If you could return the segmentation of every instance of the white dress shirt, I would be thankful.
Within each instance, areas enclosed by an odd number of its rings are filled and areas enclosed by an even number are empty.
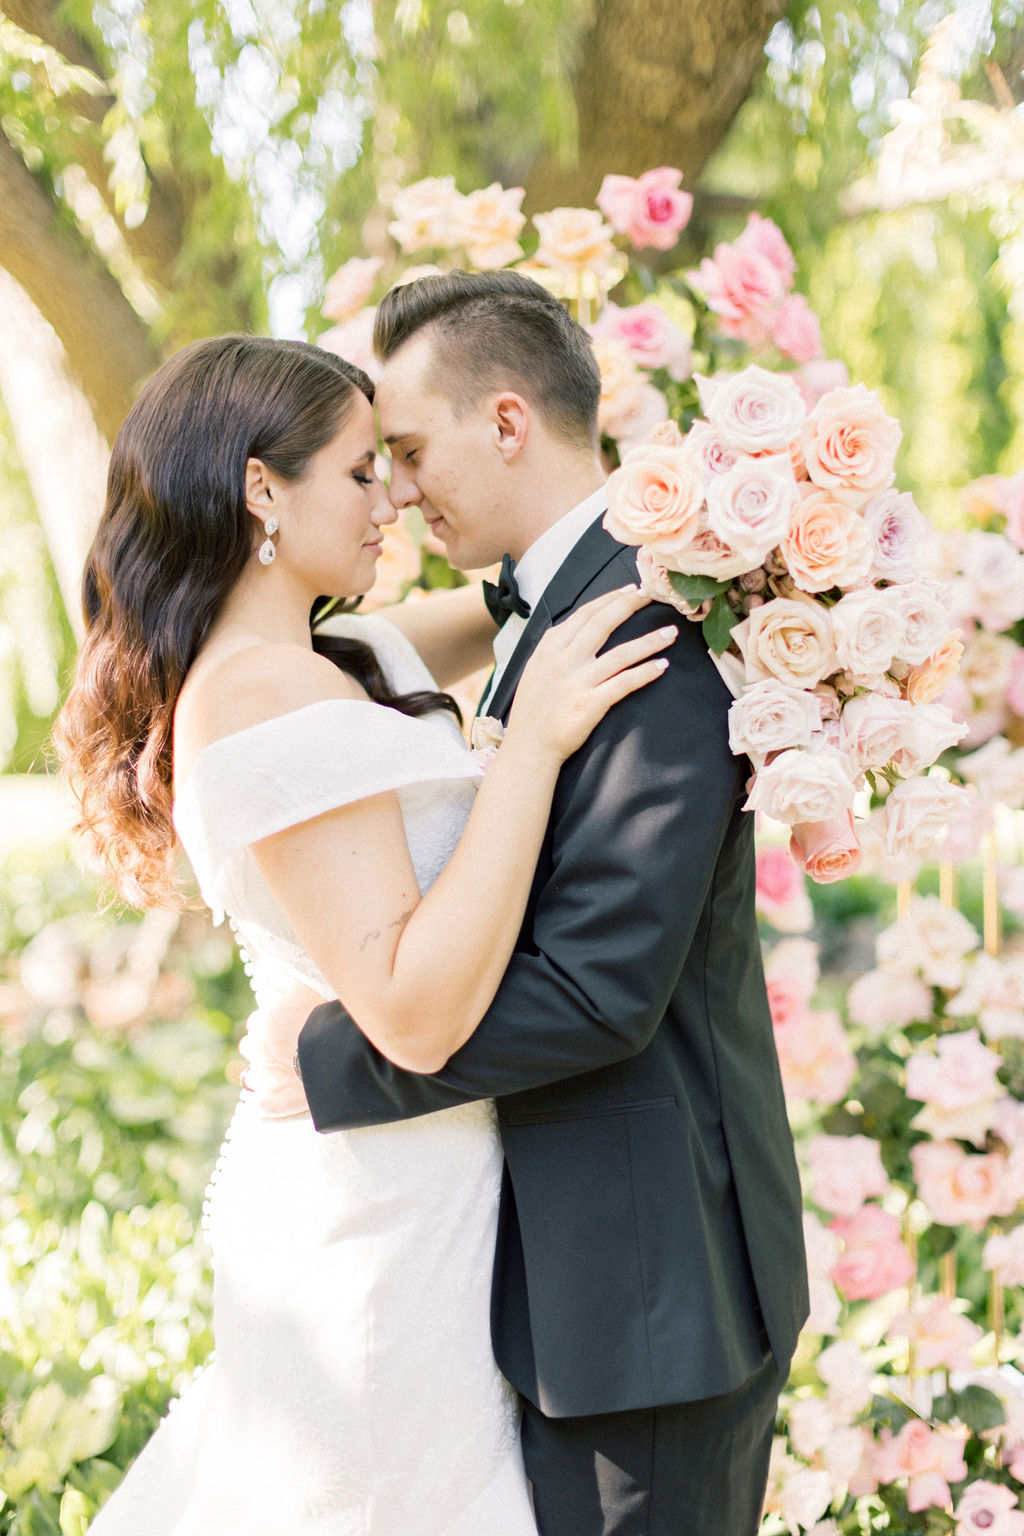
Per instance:
[[[521,596],[533,609],[554,576],[588,528],[607,507],[607,488],[602,485],[549,528],[531,545],[515,565],[514,574]],[[482,702],[480,713],[485,714],[509,661],[517,646],[528,621],[513,613],[498,632],[493,642],[495,669]]]

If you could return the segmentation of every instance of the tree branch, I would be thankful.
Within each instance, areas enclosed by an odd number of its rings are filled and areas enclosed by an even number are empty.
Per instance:
[[[111,441],[133,399],[136,388],[161,360],[144,325],[115,280],[72,227],[59,216],[48,194],[28,170],[15,148],[0,134],[0,263],[18,282],[61,339],[70,367],[92,407],[99,430]]]

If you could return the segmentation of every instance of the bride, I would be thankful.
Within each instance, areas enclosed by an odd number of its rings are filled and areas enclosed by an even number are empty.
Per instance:
[[[84,587],[88,632],[57,738],[81,804],[82,822],[120,894],[143,904],[167,898],[179,839],[209,907],[229,917],[247,956],[261,1009],[297,981],[344,1002],[363,1033],[399,1066],[432,1073],[470,1036],[498,988],[522,919],[559,769],[616,701],[660,675],[663,633],[597,653],[644,599],[632,588],[597,599],[545,635],[526,670],[501,748],[484,777],[427,665],[445,682],[482,664],[495,630],[474,587],[395,611],[393,620],[352,615],[336,622],[328,646],[311,638],[309,615],[319,593],[350,597],[371,587],[385,525],[397,516],[376,474],[371,382],[342,359],[303,343],[231,335],[192,344],[145,386],[114,443],[105,510],[87,564]],[[474,1103],[395,1125],[317,1136],[283,1042],[248,1037],[250,1066],[211,1192],[216,1358],[181,1397],[91,1528],[104,1536],[535,1536],[512,1396],[492,1360],[488,1323],[491,1267],[502,1160],[491,1104]]]

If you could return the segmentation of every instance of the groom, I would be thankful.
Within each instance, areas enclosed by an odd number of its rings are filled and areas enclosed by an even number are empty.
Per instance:
[[[320,1131],[401,1120],[481,1097],[495,1097],[506,1159],[492,1295],[492,1338],[498,1365],[523,1398],[523,1449],[541,1536],[753,1536],[759,1523],[777,1400],[808,1305],[799,1186],[772,1036],[754,917],[753,817],[741,810],[748,764],[731,756],[727,738],[728,695],[695,624],[679,623],[666,675],[616,706],[562,771],[523,929],[501,987],[477,1031],[436,1076],[416,1076],[393,1066],[365,1040],[338,1002],[316,1008],[302,1031],[297,1055],[313,1118]],[[389,292],[379,310],[374,344],[385,366],[376,399],[392,458],[391,497],[399,505],[418,504],[455,565],[474,569],[510,553],[516,570],[498,592],[505,614],[484,713],[506,720],[524,664],[546,629],[588,599],[637,579],[635,556],[601,527],[605,501],[596,422],[600,382],[588,339],[557,301],[524,275],[502,272],[427,277]],[[651,604],[616,639],[666,623],[667,609]]]

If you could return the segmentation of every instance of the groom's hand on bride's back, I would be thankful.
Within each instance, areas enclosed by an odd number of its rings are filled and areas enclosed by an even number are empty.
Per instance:
[[[297,981],[291,988],[277,997],[272,1004],[259,1007],[246,1021],[246,1032],[239,1049],[248,1063],[242,1074],[241,1084],[244,1092],[259,1114],[274,1118],[305,1110],[305,1097],[300,1083],[297,1053],[298,1035],[310,1012],[324,1001],[322,995]]]

